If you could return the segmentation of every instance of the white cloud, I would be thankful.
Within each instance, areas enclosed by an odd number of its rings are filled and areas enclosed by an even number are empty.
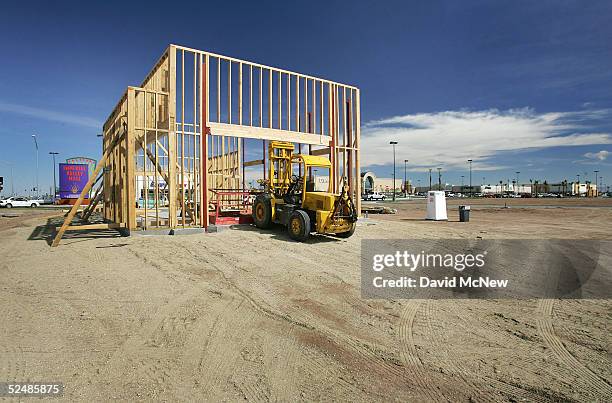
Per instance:
[[[102,128],[102,123],[92,118],[60,112],[32,107],[24,105],[15,104],[0,102],[0,111],[4,112],[8,112],[40,119],[48,120],[63,123],[100,129]]]
[[[548,147],[608,144],[612,144],[612,134],[591,131],[589,125],[593,120],[604,119],[612,114],[612,110],[597,110],[573,112],[554,112],[539,114],[528,108],[503,111],[496,110],[474,111],[451,111],[404,115],[368,122],[362,126],[362,166],[387,165],[392,159],[390,141],[398,141],[396,148],[396,157],[399,161],[408,160],[413,169],[420,170],[441,165],[446,168],[465,167],[467,159],[474,159],[474,168],[480,170],[491,170],[504,168],[493,163],[494,156],[501,152],[548,148]]]
[[[589,153],[584,154],[584,157],[591,159],[595,159],[601,161],[602,161],[606,160],[609,155],[609,151],[605,150],[601,150],[601,151],[594,153],[589,152]]]

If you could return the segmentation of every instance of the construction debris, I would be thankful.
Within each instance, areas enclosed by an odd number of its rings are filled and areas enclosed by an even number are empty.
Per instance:
[[[362,213],[375,214],[395,214],[397,213],[397,209],[389,207],[381,206],[362,206],[361,211]]]

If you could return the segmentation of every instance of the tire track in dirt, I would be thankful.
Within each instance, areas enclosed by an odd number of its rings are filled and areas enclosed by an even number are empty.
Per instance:
[[[483,386],[483,382],[475,383],[474,378],[481,382],[482,379],[464,368],[456,358],[446,353],[447,359],[443,362],[458,379],[465,387],[472,399],[480,401],[495,402],[499,400],[485,392]],[[440,335],[441,331],[444,331],[444,325],[435,320],[433,300],[427,300],[424,310],[425,318],[427,325],[429,341],[436,349],[445,350],[445,344]],[[441,303],[438,299],[435,303]]]
[[[309,318],[298,314],[290,315],[274,308],[269,304],[263,301],[257,301],[253,297],[234,282],[221,268],[228,267],[228,259],[232,260],[230,256],[221,255],[212,247],[206,250],[206,259],[196,254],[179,244],[176,246],[181,248],[194,259],[207,264],[216,270],[228,286],[246,299],[251,305],[255,309],[266,316],[275,320],[280,320],[307,330],[317,332],[337,344],[350,347],[353,351],[360,355],[366,366],[376,371],[377,374],[386,379],[392,381],[396,381],[405,377],[404,370],[400,364],[385,356],[381,351],[377,351],[376,347],[330,328],[325,326],[315,327],[309,323]]]
[[[235,390],[247,401],[271,401],[272,392],[271,392],[273,381],[270,381],[268,373],[265,368],[267,359],[262,341],[260,332],[254,331],[248,339],[242,339],[240,353],[239,365],[236,365],[235,370],[232,374],[230,380]],[[271,354],[269,358],[274,357]]]
[[[349,335],[340,333],[334,329],[324,326],[316,327],[310,324],[310,318],[299,314],[299,313],[291,315],[277,310],[265,302],[259,302],[254,300],[248,293],[244,291],[235,284],[226,278],[240,294],[249,300],[254,307],[263,313],[273,318],[283,320],[292,325],[296,325],[307,330],[318,332],[336,343],[350,347],[362,357],[370,368],[376,369],[379,374],[385,376],[387,379],[394,380],[403,376],[403,370],[395,364],[391,364],[375,351],[376,347],[362,341],[354,338]]]
[[[554,299],[540,299],[536,311],[539,315],[537,322],[538,330],[546,345],[551,351],[553,355],[575,375],[579,379],[589,388],[592,393],[602,397],[603,401],[610,401],[612,398],[612,386],[581,363],[566,349],[562,341],[554,331],[553,322],[553,313]]]
[[[485,375],[479,377],[482,381],[491,383],[496,389],[513,398],[518,398],[525,401],[548,402],[550,398],[545,397],[508,382],[507,382]],[[457,325],[462,327],[467,334],[482,333],[480,336],[482,340],[490,340],[492,337],[486,338],[487,332],[489,332],[489,336],[498,332],[497,328],[492,330],[485,320],[477,323],[470,323],[469,318],[465,316],[457,303],[455,304],[449,304],[449,311],[455,315],[460,319]],[[508,358],[507,353],[510,352],[511,358],[533,364],[538,365],[536,359],[515,354],[514,350],[509,350],[505,348],[497,351],[503,354],[505,358]]]
[[[222,276],[226,287],[221,288],[218,292],[229,293],[234,296],[230,302],[221,309],[213,309],[206,311],[206,316],[217,315],[209,331],[203,348],[195,344],[202,339],[198,337],[189,337],[191,344],[186,346],[186,350],[192,357],[183,356],[185,362],[190,363],[195,373],[192,377],[197,388],[204,391],[209,397],[226,389],[236,371],[236,367],[242,343],[245,337],[253,331],[256,317],[248,313],[249,308],[267,317],[273,317],[278,320],[273,312],[268,312],[248,295],[234,285],[212,261],[204,259],[205,267],[213,270]],[[188,281],[198,289],[200,293],[207,293],[212,290],[206,288],[206,284],[193,283],[193,270],[181,270],[183,262],[192,266],[195,258],[197,262],[203,259],[181,245],[177,243],[177,247],[192,259],[187,259],[179,253],[173,254],[171,258],[163,259],[168,265],[156,264],[156,268],[171,276],[178,283]],[[248,384],[234,382],[234,387],[249,400],[260,399],[269,395],[269,387],[267,381],[262,382],[257,378]],[[200,331],[205,330],[205,325],[200,326],[196,324],[195,328]],[[166,320],[165,325],[173,326]],[[176,267],[170,270],[168,266]]]
[[[248,313],[248,304],[243,297],[238,296],[229,303],[221,313],[210,333],[198,363],[197,372],[201,377],[200,387],[208,398],[213,399],[220,395],[219,391],[225,391],[235,371],[245,339],[249,338],[253,332],[256,318]],[[247,399],[266,394],[255,385],[251,385],[251,389],[247,388],[248,394]]]
[[[262,301],[258,301],[234,282],[221,268],[228,266],[228,261],[231,257],[221,256],[211,248],[206,250],[206,257],[195,254],[190,250],[182,247],[191,258],[204,263],[215,271],[231,291],[240,297],[241,304],[245,304],[265,318],[279,322],[288,328],[284,345],[279,349],[274,349],[282,354],[282,358],[276,360],[269,373],[276,379],[272,382],[255,377],[251,377],[248,382],[234,381],[234,385],[243,395],[248,400],[266,400],[287,401],[291,400],[292,383],[294,378],[288,375],[295,371],[297,361],[296,356],[299,351],[294,334],[295,327],[310,330],[314,329],[308,323],[296,320],[287,314],[277,310],[270,305]],[[233,317],[244,319],[245,313],[236,313]],[[205,388],[210,388],[219,383],[213,380],[213,385],[206,383]],[[218,342],[222,345],[227,343],[226,338],[220,338]],[[228,371],[225,375],[229,379],[232,375],[232,371]],[[208,339],[214,342],[214,334]],[[240,268],[236,265],[231,267]]]
[[[339,375],[334,369],[331,359],[321,355],[320,351],[314,349],[306,348],[303,355],[305,362],[309,365],[302,365],[300,369],[310,381],[300,385],[300,388],[303,392],[305,396],[300,398],[300,400],[333,402],[340,401],[352,401],[359,400],[356,396],[358,392],[357,386],[346,380],[343,375]],[[315,382],[320,379],[319,383]]]
[[[413,329],[416,316],[418,310],[421,305],[422,301],[418,300],[408,300],[405,309],[401,312],[400,321],[399,335],[401,351],[401,356],[404,362],[404,367],[406,371],[406,376],[411,379],[420,387],[420,391],[425,394],[426,399],[433,401],[443,401],[447,399],[439,389],[431,381],[427,383],[427,378],[431,379],[424,367],[423,363],[419,357],[414,340]]]
[[[299,350],[295,336],[295,325],[289,325],[289,328],[281,340],[281,342],[275,350],[282,354],[282,359],[273,360],[271,367],[268,372],[270,377],[271,396],[273,401],[295,401],[295,397],[290,391],[295,390],[296,370],[297,372],[296,364],[300,361],[298,356]],[[269,340],[267,346],[275,346],[274,340]],[[268,355],[271,355],[271,350]]]
[[[0,380],[7,382],[25,382],[28,378],[26,374],[27,362],[24,356],[24,352],[22,348],[18,346],[9,346],[0,344],[0,356],[2,357],[0,367]]]
[[[0,323],[3,325],[0,331],[0,381],[17,382],[27,381],[27,362],[23,348],[20,344],[24,333],[28,330],[24,324],[31,323],[32,314],[28,306],[22,303],[18,295],[3,292],[0,296]],[[4,326],[4,324],[11,324],[11,330],[9,333],[8,326]]]
[[[192,327],[171,326],[186,308],[192,307],[192,301],[201,294],[201,290],[194,290],[171,298],[169,303],[159,308],[152,318],[135,331],[136,333],[128,337],[116,346],[109,357],[95,373],[83,373],[75,382],[75,390],[86,389],[100,379],[111,379],[120,375],[139,378],[137,384],[141,386],[153,385],[153,392],[175,391],[175,386],[181,384],[181,378],[179,373],[180,365],[171,365],[170,359],[161,353],[176,346],[163,345],[165,340],[182,340],[185,333],[189,333]],[[196,398],[191,391],[179,390],[180,393],[188,392],[185,396],[181,394],[180,399]],[[123,383],[127,379],[122,379]]]
[[[259,303],[254,300],[228,278],[223,271],[219,269],[221,275],[235,287],[256,306],[262,309],[267,313],[271,313],[276,316],[302,327],[312,331],[316,331],[325,335],[333,341],[341,344],[350,346],[354,351],[361,355],[371,368],[375,368],[382,374],[387,374],[390,378],[395,380],[403,377],[403,370],[397,362],[390,363],[390,358],[381,356],[380,351],[375,351],[377,347],[356,339],[348,335],[340,333],[334,329],[324,326],[315,327],[309,324],[310,320],[307,316],[303,316],[298,313],[291,316],[285,313],[277,311],[268,304],[263,302]],[[302,262],[310,265],[317,265],[317,261],[316,256],[311,256],[310,259],[301,259]],[[211,249],[207,258],[213,258],[216,254],[215,250]],[[228,256],[223,256],[223,261],[227,266],[227,260],[232,258]],[[234,261],[234,266],[238,265],[238,262]],[[300,253],[295,255],[301,257]],[[194,258],[199,258],[194,255]],[[289,253],[292,251],[285,251]]]

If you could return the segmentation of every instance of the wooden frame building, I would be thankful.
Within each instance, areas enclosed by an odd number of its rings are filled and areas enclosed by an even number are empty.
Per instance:
[[[360,91],[356,87],[256,63],[176,45],[170,45],[138,88],[129,86],[103,126],[103,155],[94,178],[103,169],[103,194],[104,218],[116,226],[130,230],[162,228],[207,227],[211,221],[209,213],[221,193],[221,200],[233,198],[226,191],[247,189],[246,170],[261,169],[261,176],[266,179],[266,141],[277,140],[293,142],[300,153],[329,156],[334,168],[330,180],[334,191],[340,191],[342,178],[346,178],[360,212]]]

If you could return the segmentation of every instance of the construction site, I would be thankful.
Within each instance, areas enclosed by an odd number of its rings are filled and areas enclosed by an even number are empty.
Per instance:
[[[293,176],[291,154],[314,156],[327,156],[327,162],[314,166],[319,171],[327,170],[329,193],[339,193],[344,186],[346,195],[360,208],[359,151],[359,90],[351,86],[220,55],[174,45],[170,45],[139,87],[129,86],[104,125],[103,156],[54,241],[56,247],[65,230],[108,229],[143,230],[172,230],[188,228],[208,228],[211,223],[215,225],[247,222],[252,214],[252,201],[246,185],[245,171],[247,167],[260,167],[265,188],[278,195],[287,191]],[[92,203],[84,213],[77,228],[69,227],[83,201],[94,185],[98,186]],[[308,183],[304,183],[304,176],[313,175],[312,169],[299,164],[294,178],[301,178],[299,194],[308,192]],[[86,224],[100,201],[103,206],[104,224]],[[247,161],[245,155],[260,156]]]
[[[63,384],[63,398],[69,401],[426,401],[612,401],[610,338],[611,311],[609,298],[405,299],[363,299],[360,268],[363,242],[374,239],[427,239],[444,240],[551,239],[598,240],[604,244],[595,260],[609,280],[612,268],[612,202],[610,198],[520,199],[483,199],[443,204],[445,220],[426,220],[431,199],[362,202],[361,132],[359,87],[184,46],[169,45],[139,86],[128,86],[103,125],[101,156],[70,207],[18,209],[0,216],[0,273],[2,277],[0,293],[0,381],[55,380]],[[539,271],[539,252],[515,251],[528,270]],[[471,203],[471,220],[460,219],[458,206]]]

